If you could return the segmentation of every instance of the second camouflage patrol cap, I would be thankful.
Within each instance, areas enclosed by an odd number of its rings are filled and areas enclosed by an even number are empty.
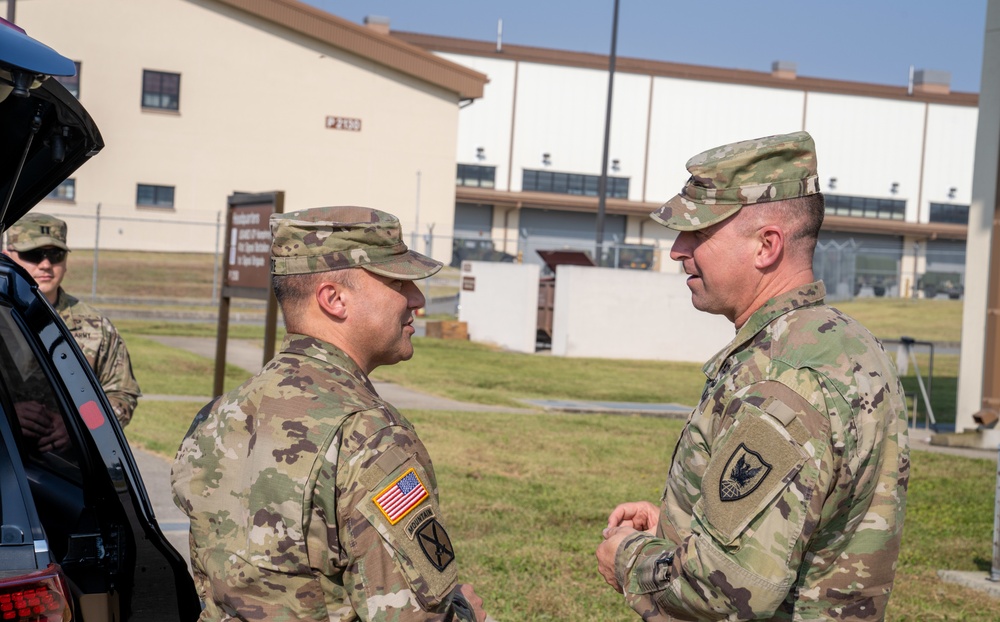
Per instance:
[[[681,192],[651,214],[651,218],[669,228],[681,231],[692,231],[705,228],[728,218],[747,205],[795,198],[819,193],[815,146],[812,137],[805,131],[770,136],[719,146],[689,158],[686,166],[691,175]]]
[[[277,275],[308,274],[350,268],[362,268],[379,275],[402,280],[414,280],[428,277],[441,270],[441,263],[409,249],[403,241],[400,221],[391,214],[370,208],[351,206],[337,206],[315,208],[271,216],[270,225],[273,237],[271,249],[271,273]]]
[[[41,213],[29,213],[13,224],[7,231],[7,248],[20,252],[45,247],[55,247],[65,250],[70,250],[66,244],[67,234],[67,223],[53,216]]]

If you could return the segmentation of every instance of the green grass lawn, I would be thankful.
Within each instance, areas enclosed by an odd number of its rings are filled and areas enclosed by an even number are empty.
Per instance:
[[[636,499],[657,500],[682,421],[626,416],[407,411],[435,459],[445,516],[459,556],[461,580],[473,583],[497,620],[586,620],[629,621],[638,619],[597,574],[594,553],[608,512],[619,502]],[[981,593],[941,582],[935,574],[940,569],[988,572],[992,553],[993,503],[996,469],[995,462],[913,451],[909,508],[894,594],[887,620],[1000,620],[1000,602]],[[376,370],[375,377],[462,400],[522,407],[517,398],[537,397],[695,404],[703,381],[700,365],[659,362],[613,361],[516,354],[466,342],[415,339],[416,356],[409,362]],[[138,378],[146,394],[207,395],[211,386],[213,361],[165,347],[143,336],[158,334],[215,336],[214,324],[118,322],[129,345]],[[946,332],[938,323],[960,324],[961,304],[951,301],[902,301],[907,312],[882,310],[878,300],[838,305],[887,339],[902,335],[951,341],[959,328]],[[171,458],[201,403],[142,400],[126,434],[132,443]],[[934,360],[933,405],[939,420],[953,419],[958,356],[940,354]],[[231,326],[232,338],[262,339],[262,327]],[[227,389],[248,377],[245,370],[227,369]],[[903,378],[908,391],[916,392],[915,377]],[[926,377],[928,362],[923,354],[917,359]]]
[[[963,302],[959,300],[938,300],[883,298],[868,298],[833,303],[833,305],[861,322],[877,337],[884,340],[893,340],[905,336],[921,341],[958,343],[961,337]]]
[[[668,419],[604,415],[514,414],[407,411],[435,461],[445,518],[458,555],[460,580],[473,583],[493,616],[502,621],[600,620],[625,622],[638,619],[597,574],[594,553],[608,513],[620,501],[658,498],[682,422]],[[886,620],[1000,620],[1000,601],[980,593],[938,581],[937,569],[981,571],[988,575],[991,553],[995,462],[913,451],[908,515],[894,594]],[[130,441],[171,457],[200,403],[142,402],[133,423],[126,429]]]

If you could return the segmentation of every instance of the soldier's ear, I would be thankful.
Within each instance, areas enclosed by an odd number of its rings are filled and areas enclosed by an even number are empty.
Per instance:
[[[314,295],[319,308],[327,315],[340,320],[346,319],[347,315],[347,298],[345,294],[349,290],[341,284],[329,281],[324,281],[317,285]]]
[[[769,225],[758,230],[757,234],[759,243],[757,247],[757,251],[754,258],[755,267],[762,270],[770,267],[778,261],[784,249],[785,234],[781,227]]]

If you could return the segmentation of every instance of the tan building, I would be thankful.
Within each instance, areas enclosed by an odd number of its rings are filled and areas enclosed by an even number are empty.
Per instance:
[[[385,34],[379,24],[357,25],[293,0],[33,0],[16,3],[16,24],[79,63],[77,94],[98,123],[106,143],[104,151],[39,208],[67,218],[72,246],[94,247],[96,214],[100,209],[99,245],[103,248],[213,252],[218,240],[217,220],[232,192],[285,191],[285,211],[334,204],[362,204],[398,214],[406,231],[450,235],[454,219],[456,152],[459,107],[481,95],[487,77]],[[439,245],[431,253],[447,262],[452,249]]]

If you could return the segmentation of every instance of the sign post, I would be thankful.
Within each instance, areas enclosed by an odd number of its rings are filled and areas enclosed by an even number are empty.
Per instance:
[[[222,395],[224,388],[226,353],[228,337],[230,301],[233,297],[266,300],[264,351],[262,365],[273,357],[277,318],[277,303],[272,290],[270,279],[270,257],[271,235],[269,221],[271,214],[284,212],[284,191],[264,193],[236,193],[228,197],[222,274],[223,278],[218,317],[215,375],[213,389],[213,396]]]

